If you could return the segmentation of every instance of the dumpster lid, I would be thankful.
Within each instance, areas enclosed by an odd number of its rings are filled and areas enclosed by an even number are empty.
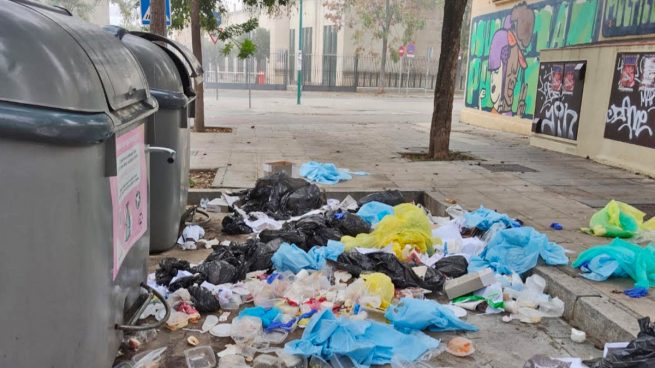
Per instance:
[[[136,59],[125,46],[101,28],[85,22],[77,18],[50,11],[36,10],[57,23],[69,33],[85,51],[95,66],[104,88],[107,100],[112,110],[118,110],[138,102],[149,99],[148,85],[142,70]]]
[[[135,32],[130,32],[132,35],[137,36],[157,44],[170,54],[178,66],[182,75],[183,81],[185,85],[185,92],[188,94],[196,95],[192,92],[195,86],[193,82],[202,83],[202,76],[204,72],[201,64],[189,49],[177,42],[162,36],[150,33],[134,31]]]
[[[19,3],[6,0],[0,0],[0,100],[15,103],[86,112],[103,112],[107,110],[106,98],[97,72],[93,64],[84,51],[61,27],[47,18],[40,15],[23,2]],[[71,18],[65,10],[36,3],[33,8]]]
[[[178,95],[183,99],[186,105],[187,98],[184,94],[182,78],[177,66],[165,51],[159,46],[143,38],[132,35],[126,30],[120,27],[114,26],[105,26],[104,29],[122,41],[125,46],[131,51],[139,62],[145,74],[150,90],[156,98],[155,91],[167,93],[170,95]]]

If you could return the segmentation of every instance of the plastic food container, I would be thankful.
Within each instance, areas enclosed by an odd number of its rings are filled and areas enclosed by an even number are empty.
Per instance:
[[[184,352],[188,368],[211,368],[215,367],[217,362],[216,357],[213,350],[210,346],[201,346],[189,349]]]

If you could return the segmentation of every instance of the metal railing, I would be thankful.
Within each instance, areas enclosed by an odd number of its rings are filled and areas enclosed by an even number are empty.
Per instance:
[[[385,89],[417,89],[434,90],[437,80],[438,60],[434,58],[418,57],[395,60],[389,57],[386,64],[384,76],[381,72],[381,58],[374,56],[345,56],[330,54],[303,54],[303,90],[346,91],[355,91],[359,88],[382,88],[383,84]],[[240,60],[236,58],[222,58],[206,67],[205,80],[207,88],[248,88],[248,84],[255,89],[287,89],[287,86],[296,84],[297,73],[294,67],[297,60],[285,50],[281,50],[266,58],[253,58],[246,60]],[[463,90],[465,79],[465,65],[459,64],[456,82],[456,90]]]

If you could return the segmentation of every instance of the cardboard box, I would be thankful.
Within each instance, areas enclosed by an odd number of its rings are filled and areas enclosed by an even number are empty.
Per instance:
[[[268,176],[279,172],[283,172],[287,174],[290,178],[293,174],[293,169],[294,163],[287,161],[275,161],[271,162],[265,163],[263,168],[264,176]]]
[[[489,267],[478,272],[470,273],[455,279],[447,280],[444,286],[444,290],[449,299],[452,299],[471,293],[488,286],[496,282],[495,274]]]

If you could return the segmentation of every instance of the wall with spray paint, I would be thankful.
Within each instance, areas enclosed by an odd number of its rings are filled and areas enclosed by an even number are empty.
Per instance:
[[[473,17],[471,23],[471,35],[469,49],[468,71],[465,104],[469,107],[503,115],[529,119],[534,116],[539,74],[539,57],[541,50],[597,42],[599,32],[599,17],[602,7],[602,0],[546,0],[528,3],[522,1],[502,10]]]
[[[584,83],[579,111],[569,98],[569,107],[559,111],[576,110],[577,120],[575,140],[557,130],[544,129],[544,122],[542,121],[541,131],[530,136],[530,144],[535,146],[585,157],[608,164],[650,175],[655,175],[655,100],[655,52],[646,52],[642,50],[655,50],[655,40],[640,40],[611,43],[600,43],[592,47],[584,46],[547,50],[543,51],[540,56],[543,72],[547,74],[550,66],[562,65],[566,76],[566,66],[586,61]],[[544,119],[552,120],[548,114],[548,101],[553,100],[553,96],[546,95],[544,101]],[[570,97],[577,96],[577,82]],[[541,91],[548,90],[542,88],[538,94],[538,102],[543,97]],[[567,122],[573,122],[571,114]],[[562,86],[566,79],[563,75]]]

